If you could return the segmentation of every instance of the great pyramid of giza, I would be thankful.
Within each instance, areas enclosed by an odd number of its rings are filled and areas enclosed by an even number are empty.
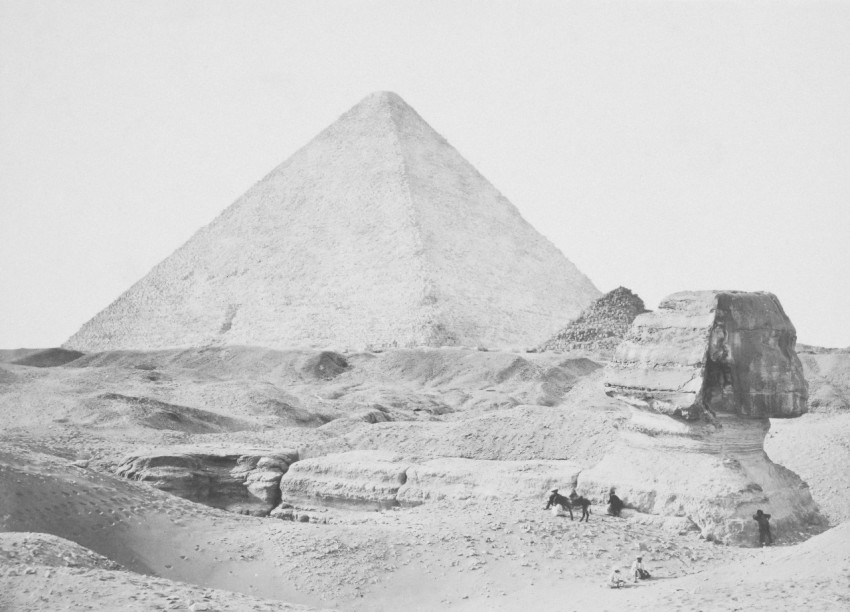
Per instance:
[[[564,320],[575,316],[600,294],[591,281],[521,217],[518,210],[396,94],[380,91],[365,98],[257,184],[71,337],[64,347],[84,351],[131,349],[145,350],[212,345],[252,345],[273,348],[310,347],[352,349],[369,347],[465,345],[495,348],[532,346],[550,337]]]

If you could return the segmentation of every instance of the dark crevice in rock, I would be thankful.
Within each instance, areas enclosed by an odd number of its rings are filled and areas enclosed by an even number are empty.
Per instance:
[[[265,516],[281,501],[280,481],[291,465],[298,460],[297,452],[292,450],[245,450],[234,452],[207,451],[194,448],[181,452],[170,449],[126,457],[115,470],[118,475],[131,479],[146,482],[155,487],[186,499],[214,507],[241,513]]]

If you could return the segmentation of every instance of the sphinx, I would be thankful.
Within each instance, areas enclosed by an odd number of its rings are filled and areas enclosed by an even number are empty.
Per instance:
[[[647,514],[687,518],[708,538],[728,544],[757,545],[759,528],[752,518],[758,508],[771,515],[774,532],[780,534],[824,522],[806,484],[795,473],[772,462],[763,449],[771,418],[795,418],[807,411],[807,386],[795,348],[797,332],[775,296],[766,292],[704,291],[676,293],[664,299],[656,311],[638,315],[605,371],[605,392],[628,405],[632,418],[620,431],[618,440],[600,463],[580,474],[579,492],[598,500],[613,486],[628,508]]]

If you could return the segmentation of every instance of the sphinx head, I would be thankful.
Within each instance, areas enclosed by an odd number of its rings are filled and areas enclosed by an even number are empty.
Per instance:
[[[606,375],[607,392],[635,406],[690,421],[699,420],[711,414],[725,413],[754,419],[796,417],[806,412],[807,386],[799,359],[795,353],[796,331],[774,294],[761,292],[704,291],[676,293],[663,300],[656,311],[638,316],[623,342],[618,348]]]

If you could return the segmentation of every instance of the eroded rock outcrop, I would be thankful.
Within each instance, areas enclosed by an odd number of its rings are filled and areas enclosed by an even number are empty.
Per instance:
[[[538,500],[553,486],[568,488],[576,483],[581,466],[569,461],[492,461],[456,458],[421,459],[379,450],[360,450],[302,460],[295,464],[281,481],[281,499],[286,505],[335,507],[344,509],[377,510],[400,506],[412,506],[445,499],[457,500],[505,498]]]
[[[581,468],[574,463],[567,461],[493,461],[455,458],[440,458],[413,465],[407,471],[406,484],[399,489],[398,498],[400,505],[409,506],[445,499],[457,500],[480,499],[538,499],[553,487],[568,489],[575,484]]]
[[[381,451],[354,451],[298,461],[280,482],[281,500],[292,505],[315,505],[349,509],[377,510],[390,508],[398,505],[397,496],[399,488],[406,482],[406,471],[411,463],[395,453]]]
[[[173,447],[166,449],[156,449],[143,453],[126,457],[116,469],[116,473],[127,478],[146,482],[156,487],[189,500],[224,509],[255,514],[267,514],[280,500],[280,490],[279,485],[281,478],[298,458],[296,451],[287,449],[252,449],[240,448],[218,449],[199,447]]]
[[[631,423],[621,428],[619,441],[599,464],[580,475],[580,491],[602,501],[612,486],[627,505],[642,512],[690,518],[704,534],[729,543],[756,544],[757,528],[752,516],[758,507],[771,514],[774,530],[793,528],[823,520],[804,482],[792,472],[772,462],[764,452],[764,439],[770,427],[769,418],[793,418],[806,412],[807,386],[795,350],[796,332],[775,295],[764,293],[706,291],[677,293],[663,300],[657,311],[638,316],[606,371],[606,392],[632,407]]]

